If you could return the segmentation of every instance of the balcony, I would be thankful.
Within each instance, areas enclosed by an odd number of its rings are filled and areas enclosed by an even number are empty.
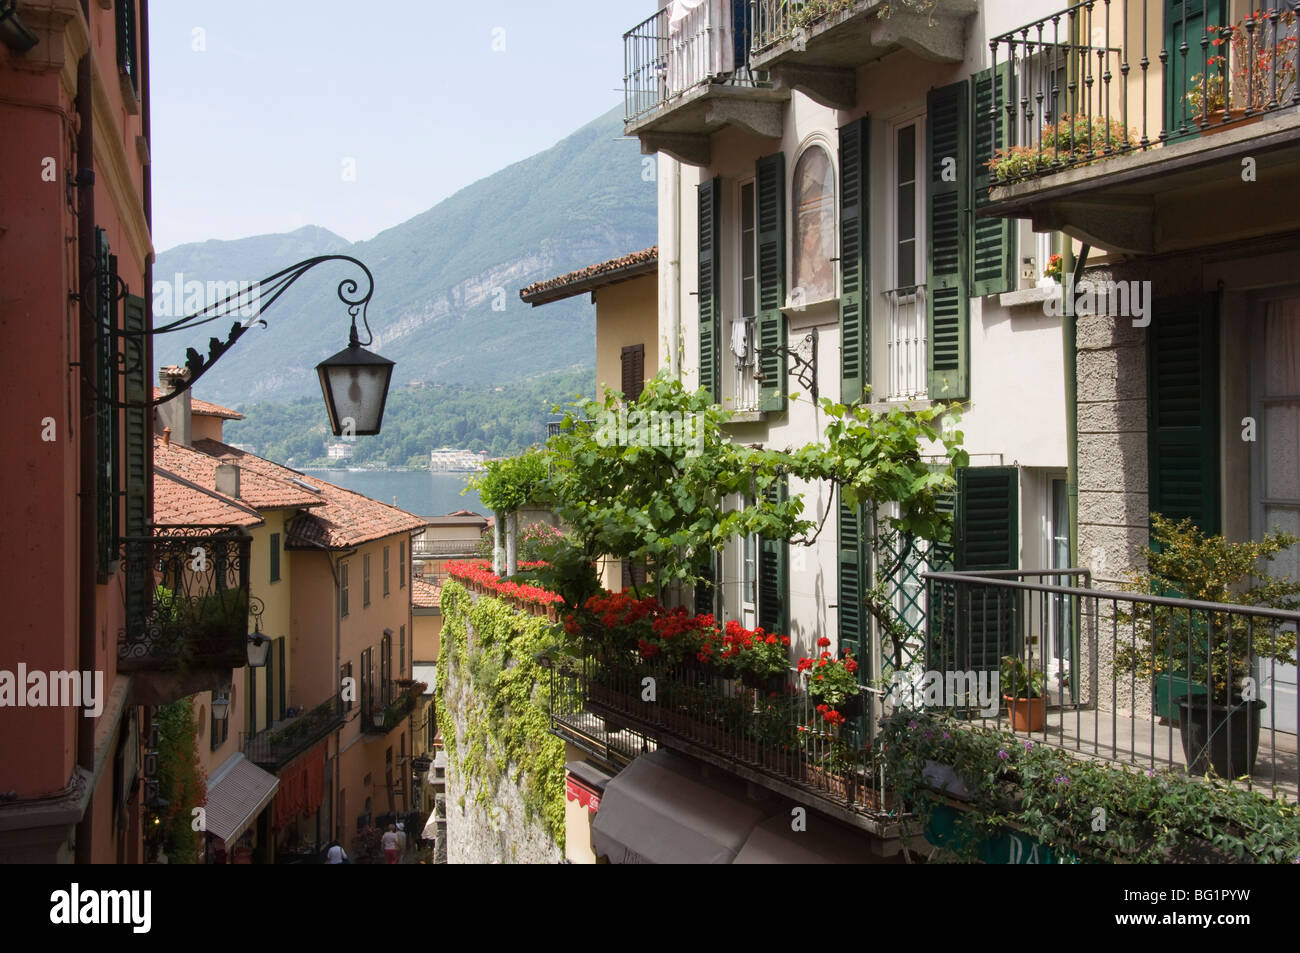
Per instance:
[[[118,670],[138,674],[137,689],[143,703],[160,704],[201,690],[218,689],[229,682],[231,670],[246,665],[250,607],[249,584],[250,537],[223,526],[156,526],[151,536],[122,539],[122,566],[126,623],[118,638]]]
[[[887,320],[888,376],[886,400],[913,400],[926,398],[928,392],[927,327],[925,285],[916,285],[884,292],[888,305]]]
[[[663,8],[624,34],[625,69],[624,80],[626,133],[640,138],[644,155],[661,150],[690,165],[708,165],[711,160],[711,134],[727,126],[736,126],[762,137],[779,138],[782,133],[782,104],[789,99],[789,91],[773,89],[765,76],[753,70],[748,61],[752,27],[751,0],[706,0],[674,19],[672,6]]]
[[[310,709],[298,712],[277,722],[270,728],[251,736],[245,733],[241,739],[241,748],[246,758],[268,771],[277,772],[299,755],[308,750],[344,724],[345,720],[341,699],[336,695]]]
[[[902,837],[898,815],[881,779],[827,731],[811,697],[803,691],[802,677],[792,671],[761,688],[747,688],[741,681],[700,668],[587,657],[579,662],[551,660],[550,711],[553,733],[618,769],[640,754],[666,746],[800,802],[815,803],[816,809],[892,843]],[[646,678],[653,679],[655,699],[644,701]]]
[[[752,69],[770,71],[775,89],[797,89],[822,104],[833,108],[850,109],[856,105],[857,68],[898,50],[906,50],[923,59],[958,64],[965,58],[967,20],[978,10],[976,0],[937,0],[924,14],[902,7],[897,0],[753,0],[753,38],[749,61]]]
[[[361,729],[364,734],[384,735],[396,728],[415,710],[419,699],[427,687],[426,683],[400,680],[367,687],[363,692],[361,711]]]
[[[1041,715],[1030,711],[1031,701],[995,700],[996,715],[983,715],[971,704],[963,712],[974,723],[1009,731],[1014,720],[1031,718],[1016,729],[1037,743],[1050,745],[1081,758],[1108,761],[1151,772],[1170,768],[1199,775],[1211,770],[1242,787],[1294,802],[1297,796],[1297,732],[1300,728],[1296,697],[1294,640],[1300,613],[1092,589],[1085,570],[925,573],[931,623],[915,658],[926,671],[976,674],[996,671],[1003,656],[1017,657],[1043,684]],[[1210,685],[1239,685],[1242,698],[1231,717],[1210,702]],[[1210,725],[1209,741],[1198,740],[1199,722]],[[1079,585],[1059,584],[1072,577],[1082,577]],[[1190,741],[1183,739],[1184,718]]]
[[[991,202],[977,214],[1031,219],[1035,231],[1057,230],[1112,252],[1147,254],[1201,247],[1229,240],[1290,231],[1300,226],[1300,209],[1291,201],[1242,201],[1242,184],[1267,182],[1268,195],[1294,195],[1300,178],[1300,87],[1296,84],[1298,0],[1282,0],[1273,9],[1256,0],[1231,6],[1253,11],[1230,24],[1215,23],[1214,4],[1193,3],[1166,23],[1165,5],[1136,0],[1087,0],[989,40],[992,60],[1004,77],[994,105],[1005,113],[1013,143],[992,157]]]

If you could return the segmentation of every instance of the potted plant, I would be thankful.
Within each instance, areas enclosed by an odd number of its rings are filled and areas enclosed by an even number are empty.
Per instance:
[[[845,651],[842,657],[837,659],[828,650],[831,641],[824,637],[818,639],[818,648],[822,650],[816,658],[806,657],[799,659],[797,670],[808,675],[808,693],[818,702],[824,704],[847,718],[853,718],[861,714],[862,700],[857,674],[859,667],[851,652]]]
[[[1281,104],[1287,102],[1295,82],[1296,21],[1294,10],[1281,12],[1275,27],[1269,10],[1261,10],[1247,14],[1232,27],[1209,25],[1210,43],[1217,52],[1206,57],[1206,69],[1190,78],[1186,99],[1205,133],[1219,131],[1230,111],[1251,115],[1238,117],[1241,123],[1255,121],[1272,103]],[[1230,69],[1231,91],[1225,90],[1225,77]]]
[[[722,640],[721,660],[724,666],[738,674],[746,687],[769,694],[782,691],[785,685],[789,664],[787,650],[790,644],[789,637],[766,633],[761,627],[751,630],[746,629],[733,619],[725,624]]]
[[[1241,613],[1146,604],[1118,615],[1121,625],[1131,625],[1138,638],[1115,653],[1116,672],[1152,678],[1154,691],[1177,676],[1185,678],[1186,690],[1173,700],[1178,712],[1184,753],[1191,771],[1204,774],[1211,766],[1219,776],[1237,778],[1252,772],[1258,745],[1261,712],[1267,705],[1258,697],[1256,661],[1291,664],[1297,644],[1296,632],[1283,630],[1276,620],[1250,615],[1248,606],[1261,606],[1290,610],[1300,608],[1300,582],[1271,576],[1267,565],[1298,540],[1282,530],[1267,534],[1261,541],[1227,542],[1222,535],[1206,536],[1189,518],[1178,523],[1152,513],[1152,545],[1146,549],[1147,570],[1131,573],[1126,590],[1246,607]]]
[[[1004,702],[1008,708],[1013,730],[1017,732],[1033,732],[1042,730],[1045,723],[1045,699],[1043,692],[1046,682],[1045,674],[1034,669],[1017,656],[1008,655],[1001,658],[1001,684]]]

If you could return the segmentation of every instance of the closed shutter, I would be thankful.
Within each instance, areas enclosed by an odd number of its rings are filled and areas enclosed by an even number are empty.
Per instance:
[[[1009,63],[1001,63],[996,70],[996,83],[993,69],[984,70],[972,78],[973,97],[972,134],[974,156],[969,164],[972,178],[972,202],[970,246],[972,258],[971,267],[972,291],[975,296],[998,294],[1013,290],[1015,272],[1013,219],[977,216],[974,211],[988,205],[991,176],[987,163],[997,149],[1009,146],[1008,125],[1004,105],[1009,79]]]
[[[628,402],[635,402],[639,397],[644,387],[644,344],[637,344],[623,347],[621,352],[622,390],[624,396]]]
[[[721,402],[721,329],[720,223],[721,217],[721,179],[714,178],[698,186],[698,313],[700,386],[707,390],[713,402]]]
[[[864,507],[860,504],[850,507],[843,501],[842,490],[838,506],[838,553],[839,575],[837,599],[838,605],[838,641],[840,650],[848,649],[860,658],[869,632],[868,614],[863,603],[863,593],[869,586],[870,565],[864,519]]]
[[[1019,567],[1019,493],[1018,470],[1013,467],[966,467],[958,470],[955,522],[955,567],[958,572],[1015,569]],[[974,585],[963,588],[957,607],[958,618],[955,667],[964,670],[996,670],[1001,657],[1018,651],[1014,590]],[[963,640],[962,619],[969,620]]]
[[[758,625],[769,633],[788,634],[790,616],[788,607],[789,593],[788,567],[789,563],[789,545],[786,540],[761,537],[759,548],[758,583]],[[765,498],[771,504],[778,504],[787,498],[788,488],[783,478],[770,486],[765,492]]]
[[[1218,437],[1218,337],[1214,298],[1208,295],[1155,301],[1148,337],[1149,389],[1148,414],[1150,509],[1176,521],[1190,517],[1203,532],[1213,535],[1220,532],[1220,491]]]
[[[841,400],[847,404],[862,401],[865,387],[870,384],[870,330],[869,211],[870,180],[869,171],[869,119],[863,118],[839,128],[840,185],[840,256],[841,278],[840,316],[841,354]]]
[[[785,409],[786,385],[786,356],[776,350],[786,348],[787,330],[782,308],[785,302],[785,220],[785,160],[782,152],[759,159],[756,170],[758,315],[757,324],[758,369],[761,379],[759,409],[763,411],[781,411]]]
[[[117,559],[117,547],[120,534],[119,511],[119,410],[116,405],[119,399],[118,351],[117,258],[113,256],[104,229],[95,228],[94,267],[98,275],[95,306],[96,328],[96,370],[95,375],[97,544],[99,571],[106,574],[111,572]]]
[[[927,216],[928,250],[927,287],[928,397],[938,400],[965,400],[969,395],[968,339],[969,328],[968,219],[970,181],[968,147],[969,88],[966,80],[930,92],[928,99],[927,134],[928,201]]]

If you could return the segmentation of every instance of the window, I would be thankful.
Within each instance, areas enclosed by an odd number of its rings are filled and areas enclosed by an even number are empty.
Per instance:
[[[811,146],[805,150],[796,163],[793,176],[792,215],[794,221],[791,300],[796,305],[835,297],[835,275],[834,270],[836,219],[834,169],[828,151],[820,146]]]
[[[371,580],[370,561],[370,554],[363,555],[363,607],[368,607],[371,603],[371,591],[370,584]]]
[[[399,588],[405,588],[406,578],[406,544],[404,541],[399,543],[399,565],[398,569],[399,581]]]
[[[108,400],[96,400],[96,531],[99,571],[104,574],[111,573],[118,557],[117,548],[120,529],[118,509],[119,477],[119,414],[110,402],[118,400],[117,348],[118,334],[100,332],[96,344],[96,391]],[[94,307],[97,326],[118,330],[117,259],[113,256],[104,229],[95,228],[95,268],[99,276]]]
[[[138,99],[139,87],[139,65],[137,59],[137,28],[135,0],[119,0],[116,4],[116,29],[117,55],[120,73],[123,79],[122,85],[124,98],[128,98],[133,102]]]
[[[385,634],[381,639],[380,670],[380,695],[382,704],[386,705],[392,702],[392,666],[391,635]]]
[[[270,535],[269,550],[270,582],[274,583],[280,581],[281,577],[280,572],[280,562],[281,534],[274,533]]]
[[[373,669],[373,649],[367,648],[361,652],[359,677],[360,675],[359,694],[362,716],[368,728],[375,708]]]
[[[756,373],[754,329],[757,312],[757,264],[756,249],[757,237],[755,213],[755,185],[752,179],[741,184],[739,189],[737,222],[739,226],[737,272],[739,279],[738,299],[740,306],[731,323],[729,348],[734,359],[733,402],[735,410],[748,411],[757,410],[759,395]]]
[[[644,387],[645,374],[644,369],[644,344],[636,344],[622,347],[621,352],[621,389],[627,402],[633,402],[639,397]]]
[[[404,679],[406,668],[406,655],[405,651],[406,643],[405,639],[406,633],[406,627],[404,624],[399,627],[399,654],[398,677]]]
[[[924,118],[914,116],[895,124],[890,131],[888,164],[890,180],[889,202],[891,287],[885,293],[887,301],[886,338],[888,353],[888,382],[886,399],[909,400],[927,396],[927,327],[925,301],[924,267],[923,164],[921,145],[924,133]]]
[[[340,564],[340,581],[341,617],[347,617],[349,614],[349,564],[345,562]]]
[[[386,545],[383,549],[383,594],[386,598],[390,592],[390,547]]]

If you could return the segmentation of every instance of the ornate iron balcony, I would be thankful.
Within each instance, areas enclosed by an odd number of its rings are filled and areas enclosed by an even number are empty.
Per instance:
[[[246,664],[250,614],[249,571],[250,537],[227,526],[155,526],[150,536],[124,538],[121,543],[126,624],[117,641],[120,670],[175,670],[233,668]],[[261,609],[259,600],[251,600],[253,612]]]
[[[242,740],[241,750],[249,760],[270,771],[277,771],[298,755],[306,751],[344,723],[344,712],[341,700],[336,694],[313,708],[279,722],[271,728],[250,736],[246,734]]]

